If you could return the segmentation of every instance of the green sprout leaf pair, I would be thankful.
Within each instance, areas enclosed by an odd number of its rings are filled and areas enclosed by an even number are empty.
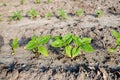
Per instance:
[[[3,18],[1,14],[0,15],[0,20],[1,22]]]
[[[43,0],[36,0],[35,3],[40,4],[42,1]],[[47,0],[47,3],[50,3],[51,1],[52,0]]]
[[[103,15],[103,11],[101,10],[96,10],[96,13],[97,17],[101,17]]]
[[[48,56],[48,52],[46,48],[43,46],[50,40],[50,36],[48,35],[40,37],[36,36],[33,36],[31,40],[30,40],[26,46],[26,49],[31,50],[37,54],[35,55],[39,55],[40,53],[45,56],[47,57]]]
[[[40,4],[42,0],[36,0],[36,3],[39,4]]]
[[[67,14],[63,9],[59,9],[58,12],[59,16],[64,19],[67,19]]]
[[[76,11],[76,15],[79,16],[83,14],[83,9],[81,8]]]
[[[47,0],[47,3],[50,3],[51,1],[52,0]]]
[[[48,18],[53,16],[54,15],[50,12],[48,12],[45,14],[45,18]]]
[[[6,2],[2,2],[3,7],[4,6],[7,6],[7,3]]]
[[[21,11],[15,11],[17,12],[13,12],[13,15],[9,17],[10,22],[12,20],[21,20],[22,19],[22,15]]]
[[[113,36],[114,36],[116,40],[116,43],[119,47],[120,45],[120,33],[119,33],[114,30],[111,31]]]
[[[65,51],[67,56],[73,58],[79,55],[80,53],[80,49],[77,47],[72,48],[72,46],[68,45],[70,46],[67,46],[65,47]]]
[[[18,48],[19,44],[18,38],[17,38],[13,39],[13,40],[11,44],[11,46],[13,50],[12,55],[16,54],[16,49]]]
[[[21,0],[20,2],[22,5],[25,4],[25,0]]]
[[[27,11],[27,15],[32,19],[37,17],[38,15],[39,17],[39,12],[38,12],[34,9],[30,9],[32,10]]]
[[[58,36],[53,37],[54,40],[51,44],[51,46],[56,47],[62,47],[67,45],[70,44],[71,40],[72,42],[72,35],[70,34],[66,34],[68,35],[62,36],[64,37]]]
[[[76,46],[80,48],[80,50],[87,52],[93,52],[94,50],[90,44],[92,39],[90,38],[84,38],[80,39],[80,38],[74,35],[73,36],[73,41],[75,45]]]
[[[56,48],[61,47],[63,47],[65,51],[65,55],[67,55],[69,57],[73,58],[79,55],[80,53],[80,51],[91,52],[95,51],[94,50],[90,44],[91,42],[91,38],[85,38],[81,39],[78,37],[74,35],[68,34],[62,37],[60,36],[57,36],[53,37],[53,41],[54,40],[51,44],[51,46]]]
[[[120,45],[120,33],[116,32],[118,31],[112,30],[111,31],[112,35],[115,37],[116,41],[116,46],[109,49],[109,52],[112,53],[114,52],[118,45],[119,47]]]

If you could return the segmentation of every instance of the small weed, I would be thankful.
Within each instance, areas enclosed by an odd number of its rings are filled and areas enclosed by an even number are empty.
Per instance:
[[[13,39],[13,40],[11,44],[12,50],[13,50],[12,55],[16,54],[16,49],[17,49],[19,45],[18,38],[17,38]]]
[[[22,5],[25,4],[25,0],[21,0],[20,2]]]
[[[58,11],[59,16],[64,19],[67,19],[67,14],[64,10],[60,9]]]
[[[103,15],[103,11],[101,10],[96,10],[96,13],[97,17],[101,17]]]
[[[51,1],[52,0],[47,0],[47,3],[50,3]]]
[[[76,0],[80,2],[82,1],[80,0]]]
[[[31,19],[36,18],[38,15],[39,17],[39,12],[38,12],[34,9],[32,9],[28,11],[27,14]]]
[[[74,35],[68,34],[62,37],[60,36],[55,37],[57,36],[53,37],[53,43],[52,41],[51,46],[57,48],[57,47],[62,48],[64,48],[65,54],[67,56],[73,59],[73,58],[77,57],[80,53],[82,51],[89,52],[93,52],[94,50],[90,44],[91,42],[91,38],[85,38],[81,39],[78,37]]]
[[[41,0],[36,0],[36,3],[39,4],[41,3]]]
[[[83,9],[81,8],[76,11],[76,15],[79,16],[83,14]]]
[[[48,11],[45,15],[45,18],[48,18],[53,16],[53,14],[49,12]]]
[[[1,14],[0,15],[0,20],[1,22],[3,18]]]
[[[13,12],[13,15],[9,17],[10,22],[12,20],[21,20],[22,18],[22,16],[21,11],[15,11],[17,12]]]
[[[114,51],[117,47],[118,46],[120,46],[120,33],[116,32],[118,31],[112,30],[111,32],[114,37],[115,37],[116,41],[116,46],[114,48],[111,48],[110,47],[109,52],[113,53],[111,52],[115,52]]]
[[[7,3],[5,2],[2,3],[3,6],[7,6]]]
[[[114,30],[111,31],[113,36],[115,37],[116,41],[116,45],[119,46],[120,46],[120,33],[119,33]]]
[[[29,50],[31,50],[35,53],[36,57],[38,57],[40,53],[45,56],[47,57],[48,56],[48,52],[46,48],[43,46],[50,40],[50,36],[48,35],[40,37],[36,36],[33,36],[26,46],[25,48]]]
[[[113,53],[115,50],[115,48],[110,48],[109,51],[111,53]]]

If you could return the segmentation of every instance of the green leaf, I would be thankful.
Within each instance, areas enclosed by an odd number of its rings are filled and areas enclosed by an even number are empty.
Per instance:
[[[13,12],[13,15],[9,17],[10,22],[12,20],[21,20],[22,19],[22,15],[21,11],[15,11],[17,12]]]
[[[48,11],[45,15],[45,18],[48,18],[53,16],[53,14],[49,12]]]
[[[38,44],[38,42],[34,40],[31,40],[31,42],[30,40],[26,46],[26,49],[31,50],[37,48]]]
[[[110,48],[109,51],[111,53],[113,53],[115,50],[115,48]]]
[[[103,15],[103,11],[101,10],[96,10],[97,17],[101,17]]]
[[[76,46],[80,46],[81,42],[81,39],[77,36],[73,35],[73,37],[72,35],[73,41]]]
[[[6,2],[2,2],[2,6],[7,6],[7,3]]]
[[[3,17],[0,13],[0,21],[2,21]]]
[[[67,19],[67,13],[62,9],[58,9],[58,12],[59,16],[63,17],[61,18]]]
[[[66,45],[71,43],[72,39],[72,35],[70,34],[65,34],[67,35],[63,36],[63,40]]]
[[[83,9],[81,8],[76,11],[76,15],[79,16],[83,14]]]
[[[52,0],[47,0],[47,3],[50,3],[51,1]]]
[[[35,40],[39,37],[35,35],[33,36],[32,37],[32,38],[30,39]]]
[[[120,38],[117,38],[116,41],[117,45],[120,46]]]
[[[36,3],[39,4],[41,3],[41,0],[36,0]]]
[[[43,36],[39,38],[39,40],[40,44],[45,44],[50,40],[50,36],[48,35],[44,36]]]
[[[120,38],[120,34],[114,30],[111,30],[112,35],[117,39],[118,38]]]
[[[119,47],[120,45],[120,33],[116,32],[118,31],[113,30],[111,31],[112,35],[116,38],[116,43]]]
[[[31,20],[32,19],[36,17],[39,16],[39,12],[37,10],[33,9],[32,9],[28,11],[27,10],[27,14],[30,18],[31,16]]]
[[[56,40],[51,43],[52,48],[53,47],[60,47],[64,46],[64,42],[62,40],[58,39]]]
[[[91,43],[91,40],[93,39],[89,38],[82,38],[82,43]]]
[[[60,36],[53,36],[53,40],[61,39],[60,40],[63,38]]]
[[[66,46],[65,49],[66,54],[68,57],[72,57],[71,50],[72,52],[72,47],[70,46]]]
[[[76,47],[72,49],[72,56],[73,58],[79,55],[80,53],[80,49],[77,47]]]
[[[25,0],[21,0],[20,2],[22,5],[25,4]]]
[[[43,46],[39,46],[38,48],[38,52],[47,57],[48,56],[48,52],[46,48]]]
[[[89,44],[83,44],[80,46],[80,50],[81,49],[86,52],[93,52],[94,51],[93,47]]]
[[[13,39],[13,40],[11,45],[13,49],[14,49],[18,48],[19,44],[18,42],[18,38],[17,38]]]

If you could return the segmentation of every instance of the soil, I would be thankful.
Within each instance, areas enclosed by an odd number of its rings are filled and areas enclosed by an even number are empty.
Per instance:
[[[111,32],[112,28],[120,33],[120,1],[118,0],[52,0],[52,2],[48,4],[47,5],[46,0],[42,0],[42,4],[36,4],[35,1],[31,0],[26,0],[25,4],[21,5],[19,0],[0,0],[0,12],[3,16],[2,22],[1,20],[0,23],[0,80],[120,80],[120,47],[116,47],[118,48],[111,54],[108,49],[116,45],[115,40],[116,39],[112,36]],[[32,52],[24,49],[24,47],[33,35],[37,35],[40,36],[48,34],[52,36],[57,35],[63,35],[68,33],[71,33],[77,35],[82,38],[83,37],[90,37],[92,38],[92,42],[91,44],[95,50],[93,53],[84,53],[84,52],[74,59],[71,59],[61,54],[62,52],[58,49],[53,49],[50,45],[46,45],[49,51],[49,57],[45,57],[41,55],[37,58],[33,57],[36,55]],[[8,21],[8,17],[12,15],[12,11],[13,12],[18,10],[22,10],[23,19],[19,21]],[[32,8],[33,8],[40,12],[40,16],[39,16],[35,19],[31,20],[26,16],[26,12],[31,9]],[[15,55],[11,55],[12,49],[10,45],[12,39],[16,38],[16,36],[19,40],[20,47],[18,47]],[[60,7],[61,8],[66,11],[68,15],[68,19],[66,20],[61,20],[58,15],[57,11]],[[80,16],[79,17],[75,15],[75,11],[80,8],[84,8],[84,14]],[[96,9],[101,9],[104,13],[102,17],[96,17],[95,10],[98,10]],[[44,18],[44,14],[47,12],[51,12],[55,15],[54,16],[49,18],[49,19]],[[4,1],[7,5],[8,6],[3,6],[2,4]]]

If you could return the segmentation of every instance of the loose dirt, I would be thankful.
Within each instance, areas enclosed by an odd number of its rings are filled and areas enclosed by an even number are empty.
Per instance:
[[[48,4],[47,5],[46,0],[43,0],[41,4],[37,4],[32,0],[26,0],[25,4],[23,5],[20,4],[20,0],[0,0],[0,14],[4,15],[3,16],[3,20],[0,23],[0,80],[120,80],[120,47],[117,47],[117,48],[114,53],[110,54],[109,49],[110,47],[114,47],[116,45],[115,40],[111,33],[112,28],[120,33],[120,1],[118,0],[113,0],[115,1],[109,0],[56,0],[52,0],[52,2]],[[74,59],[71,59],[61,54],[62,52],[58,49],[53,49],[50,45],[46,45],[49,51],[49,57],[45,57],[41,55],[40,54],[39,58],[34,58],[35,54],[30,51],[24,49],[24,47],[33,35],[37,35],[40,36],[48,34],[52,36],[57,35],[63,35],[68,33],[71,33],[77,35],[82,38],[83,37],[90,37],[92,38],[92,42],[91,44],[95,50],[95,52],[91,53],[84,53],[84,52]],[[12,11],[13,12],[18,10],[22,10],[23,19],[19,21],[8,21],[8,17],[12,15]],[[29,9],[33,8],[37,10],[41,14],[37,18],[33,20],[29,19],[26,15],[26,13]],[[10,45],[12,39],[16,38],[16,36],[19,40],[20,47],[17,50],[15,55],[11,55],[12,49]],[[57,11],[60,7],[61,8],[66,11],[68,15],[68,19],[67,20],[63,20],[59,19]],[[84,14],[79,17],[75,15],[76,10],[80,8],[84,8]],[[95,10],[98,10],[96,9],[101,9],[104,13],[102,17],[98,18],[96,17]],[[49,19],[44,18],[44,14],[47,12],[53,12],[54,16]],[[7,6],[3,6],[1,3],[6,2]]]

